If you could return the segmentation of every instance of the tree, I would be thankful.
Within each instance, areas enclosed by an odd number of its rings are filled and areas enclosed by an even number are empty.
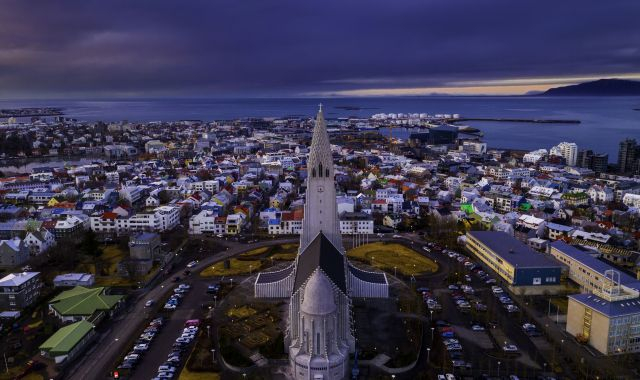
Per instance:
[[[90,229],[85,232],[79,247],[81,253],[87,256],[100,256],[103,252],[102,248],[101,248],[94,232]]]

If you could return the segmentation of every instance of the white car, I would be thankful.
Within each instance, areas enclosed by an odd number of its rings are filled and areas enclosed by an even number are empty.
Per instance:
[[[149,300],[145,303],[145,307],[151,307],[154,303],[154,301],[153,300]]]
[[[456,377],[452,374],[448,373],[447,375],[446,373],[446,380],[456,380]]]
[[[391,236],[394,238],[401,238],[401,236],[396,234],[396,235]]]
[[[141,343],[143,344],[138,344],[133,347],[133,351],[146,351],[149,349],[149,345],[145,343]]]
[[[187,264],[187,268],[191,268],[196,266],[199,263],[196,261],[192,261]]]
[[[165,304],[164,307],[165,310],[174,310],[178,307],[174,304]]]
[[[516,352],[518,351],[518,347],[516,345],[512,344],[508,344],[502,347],[503,351],[508,352]]]
[[[156,377],[163,379],[172,379],[174,375],[173,374],[172,372],[159,372]]]
[[[172,366],[162,365],[158,367],[158,372],[172,372],[172,373],[176,371],[176,368]]]

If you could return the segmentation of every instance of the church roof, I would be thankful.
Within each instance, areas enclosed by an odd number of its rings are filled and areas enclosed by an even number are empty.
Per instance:
[[[308,314],[317,315],[326,315],[332,313],[336,310],[336,306],[334,298],[333,288],[330,282],[321,270],[316,270],[308,280],[304,290],[304,297],[301,307],[301,311]]]
[[[321,269],[333,283],[337,287],[345,294],[347,293],[345,266],[345,257],[331,242],[321,231],[305,249],[298,258],[297,267],[293,291],[294,294],[309,278],[317,268]]]
[[[350,273],[354,275],[357,278],[363,281],[376,284],[387,284],[386,275],[382,272],[375,272],[365,271],[357,268],[349,264],[349,269]]]

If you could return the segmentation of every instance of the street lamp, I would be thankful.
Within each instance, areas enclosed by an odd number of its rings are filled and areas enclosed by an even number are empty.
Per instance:
[[[430,354],[431,348],[427,348],[427,363],[431,362],[430,361]]]
[[[397,266],[394,266],[394,277],[397,277]]]
[[[215,351],[216,351],[215,349],[211,349],[212,355],[212,362],[215,366],[216,359],[215,361]]]
[[[433,310],[430,310],[430,321],[432,321],[433,314]]]
[[[498,378],[500,375],[500,367],[501,363],[499,360],[497,364],[498,364]]]
[[[207,324],[208,338],[210,338],[210,327],[212,326],[208,325]]]
[[[434,336],[434,329],[436,328],[432,327],[431,328],[431,342],[433,342]]]
[[[214,307],[217,307],[217,295],[214,295]]]

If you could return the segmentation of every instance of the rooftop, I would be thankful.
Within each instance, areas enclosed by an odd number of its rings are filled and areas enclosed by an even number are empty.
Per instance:
[[[42,344],[39,348],[44,351],[46,351],[52,356],[68,354],[73,349],[94,327],[94,325],[84,320],[82,320],[61,328]]]
[[[470,231],[468,234],[482,243],[498,255],[502,259],[510,264],[514,267],[520,268],[545,267],[552,268],[561,266],[557,262],[533,250],[523,243],[505,232],[495,231]]]
[[[12,273],[7,275],[0,280],[0,287],[14,287],[19,286],[27,282],[33,278],[38,276],[41,272],[23,272],[21,273]]]
[[[118,302],[122,300],[123,296],[117,295],[109,295],[105,294],[106,288],[102,287],[90,288],[86,288],[81,286],[77,286],[72,289],[63,292],[54,298],[49,302],[52,308],[56,310],[61,315],[83,315],[88,316],[100,310],[111,310]]]
[[[605,271],[610,270],[617,270],[620,274],[620,284],[629,287],[633,289],[640,290],[640,280],[637,279],[602,261],[590,255],[590,252],[581,250],[574,246],[568,244],[561,240],[553,241],[550,246],[554,248],[585,266],[597,272],[603,276]]]
[[[617,317],[632,314],[640,314],[640,299],[625,300],[615,301],[611,302],[596,296],[597,295],[584,293],[582,294],[568,295],[569,298],[601,313],[609,317]]]

